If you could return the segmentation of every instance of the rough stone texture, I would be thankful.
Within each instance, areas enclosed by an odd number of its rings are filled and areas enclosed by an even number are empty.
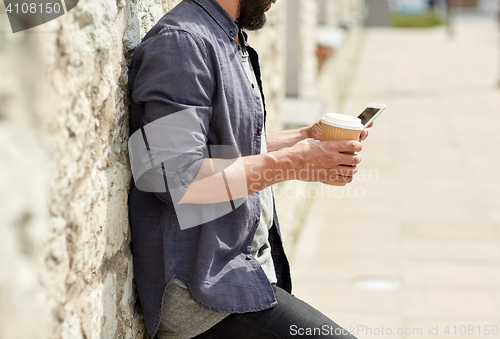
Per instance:
[[[51,164],[45,136],[38,130],[41,114],[46,113],[35,104],[43,102],[40,89],[31,80],[39,76],[40,64],[31,57],[36,51],[35,40],[29,36],[0,34],[0,198],[0,338],[47,338],[50,331],[50,308],[45,303],[43,291],[39,283],[39,268],[44,265],[42,255],[46,224],[48,216]],[[0,23],[0,31],[11,28],[3,19]],[[3,18],[6,14],[2,5],[0,12]]]

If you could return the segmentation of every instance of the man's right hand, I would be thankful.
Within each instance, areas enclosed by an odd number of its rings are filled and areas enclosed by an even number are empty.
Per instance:
[[[292,170],[289,175],[294,176],[287,178],[290,180],[294,179],[304,181],[331,181],[341,183],[350,183],[353,179],[354,174],[359,170],[357,166],[361,161],[361,157],[355,152],[360,152],[362,148],[361,142],[355,141],[319,141],[311,139],[306,139],[283,151],[288,152]]]
[[[361,143],[357,141],[319,141],[312,139],[305,139],[290,147],[284,148],[274,152],[244,157],[230,161],[222,159],[205,159],[198,175],[186,192],[180,203],[215,203],[228,201],[228,194],[227,187],[229,187],[232,199],[240,198],[259,191],[278,182],[289,180],[298,180],[311,182],[316,181],[330,181],[342,184],[350,183],[358,169],[357,164],[361,162],[361,157],[357,154],[362,148]]]

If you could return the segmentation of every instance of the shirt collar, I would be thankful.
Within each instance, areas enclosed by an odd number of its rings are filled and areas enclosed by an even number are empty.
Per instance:
[[[192,0],[204,9],[218,24],[226,33],[230,38],[235,39],[238,34],[239,29],[235,21],[223,7],[219,4],[217,0]]]

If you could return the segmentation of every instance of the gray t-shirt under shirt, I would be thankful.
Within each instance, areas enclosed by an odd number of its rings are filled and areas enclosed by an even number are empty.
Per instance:
[[[164,298],[163,305],[162,320],[158,332],[159,339],[167,338],[172,339],[187,339],[198,335],[209,329],[229,315],[229,313],[220,313],[207,310],[196,303],[192,298],[186,286],[181,280],[174,278],[167,288]],[[273,201],[271,188],[269,187],[259,192],[261,208],[260,221],[252,242],[251,253],[254,258],[259,262],[271,283],[276,283],[277,279],[271,254],[271,247],[268,239],[269,235],[269,230],[272,226],[273,222]],[[257,88],[258,87],[256,76],[251,64],[248,53],[245,50],[242,56],[242,63],[250,82]],[[267,142],[265,129],[262,134],[261,147],[261,153],[267,153]],[[261,114],[264,114],[263,101],[261,97]]]
[[[259,262],[271,283],[276,283],[277,281],[273,262],[271,254],[271,247],[268,239],[269,235],[269,230],[272,226],[273,222],[273,200],[271,187],[267,187],[259,193],[260,197],[261,212],[259,225],[256,231],[252,244],[251,254]],[[258,86],[256,76],[251,64],[248,53],[245,50],[242,57],[243,66],[249,79],[256,89]],[[265,129],[262,134],[261,147],[261,154],[267,153],[267,142]],[[264,108],[262,103],[261,110],[261,114],[264,114]],[[261,97],[261,104],[263,101]]]

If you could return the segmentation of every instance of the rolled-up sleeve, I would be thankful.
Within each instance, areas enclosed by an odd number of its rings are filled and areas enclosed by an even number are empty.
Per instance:
[[[212,99],[215,89],[215,83],[206,48],[200,39],[185,31],[174,29],[166,29],[161,33],[140,45],[134,55],[129,74],[129,84],[133,103],[141,108],[142,127],[133,134],[128,142],[134,179],[139,189],[161,193],[169,191],[174,187],[183,193],[196,176],[207,153],[206,148],[208,128],[212,115]]]

